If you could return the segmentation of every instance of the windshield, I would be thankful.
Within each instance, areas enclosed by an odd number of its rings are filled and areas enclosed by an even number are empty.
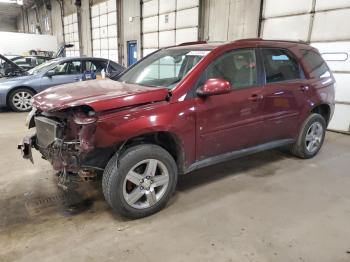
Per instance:
[[[29,73],[27,74],[33,75],[45,72],[56,65],[59,61],[55,59],[54,59],[41,64],[40,65],[33,68],[27,71]]]
[[[125,83],[137,84],[147,86],[155,86],[166,87],[172,90],[185,76],[204,56],[210,52],[210,50],[177,49],[164,49],[151,55],[137,64],[120,77],[118,80]]]

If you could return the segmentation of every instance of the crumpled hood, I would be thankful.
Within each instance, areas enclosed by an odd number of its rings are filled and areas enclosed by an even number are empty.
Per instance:
[[[97,112],[129,106],[165,100],[168,93],[167,88],[146,87],[133,84],[127,84],[108,79],[104,80],[94,80],[78,82],[69,84],[52,87],[34,96],[33,106],[43,111],[49,112],[56,111],[71,107],[83,105],[87,105],[94,109]]]

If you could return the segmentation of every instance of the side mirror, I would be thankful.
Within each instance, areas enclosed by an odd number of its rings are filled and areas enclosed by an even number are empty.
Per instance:
[[[197,95],[200,96],[207,96],[224,94],[230,92],[232,88],[231,84],[227,81],[223,79],[216,79],[212,78],[214,79],[208,79],[204,85],[200,88],[197,91]]]
[[[47,77],[51,77],[55,75],[55,70],[50,70],[48,71],[47,71],[46,75]]]

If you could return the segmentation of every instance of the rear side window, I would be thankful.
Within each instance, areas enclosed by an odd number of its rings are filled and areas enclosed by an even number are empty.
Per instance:
[[[326,63],[318,53],[312,50],[308,50],[302,49],[300,51],[303,58],[306,62],[311,71],[312,74],[318,78],[327,77],[331,76],[330,75],[329,69]]]
[[[290,55],[288,51],[281,49],[262,49],[262,53],[264,64],[266,76],[266,83],[270,83],[290,80],[297,79],[301,78],[300,68],[298,62],[294,58],[294,57]]]

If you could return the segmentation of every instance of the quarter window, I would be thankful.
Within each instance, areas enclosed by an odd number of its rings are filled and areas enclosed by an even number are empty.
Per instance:
[[[329,77],[330,75],[329,69],[326,63],[319,54],[318,54],[314,51],[310,50],[306,50],[302,49],[300,51],[304,59],[310,68],[311,69],[311,73],[317,77],[318,78]]]
[[[244,88],[252,86],[257,85],[257,77],[256,60],[255,49],[243,49],[229,52],[223,55],[210,64],[205,73],[207,78],[205,80],[213,78],[225,79],[231,83],[233,89],[237,89]]]
[[[300,69],[299,65],[295,59],[285,50],[277,49],[263,49],[262,52],[263,57],[266,76],[266,83],[270,83],[290,80],[297,79],[301,78]]]

